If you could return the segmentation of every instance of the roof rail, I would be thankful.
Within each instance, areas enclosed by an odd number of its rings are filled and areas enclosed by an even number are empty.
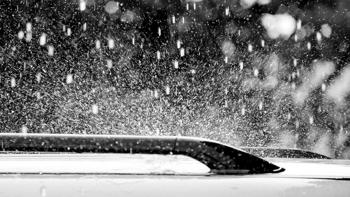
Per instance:
[[[238,149],[222,144],[218,142],[200,138],[170,136],[170,137],[133,136],[107,135],[86,135],[64,134],[37,134],[5,133],[0,133],[0,151],[18,151],[41,152],[56,152],[93,153],[131,153],[154,154],[162,154],[185,155],[199,161],[209,167],[212,173],[219,174],[245,174],[276,173],[285,170],[267,161]]]

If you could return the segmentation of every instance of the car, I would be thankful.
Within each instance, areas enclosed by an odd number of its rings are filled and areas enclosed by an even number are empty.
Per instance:
[[[0,174],[1,196],[7,197],[14,196],[130,196],[262,196],[350,196],[350,161],[344,161],[328,159],[299,159],[291,158],[287,161],[282,159],[271,162],[248,153],[242,150],[219,142],[201,138],[174,136],[164,136],[160,137],[148,136],[92,135],[56,134],[24,134],[2,133],[0,137],[1,148],[0,161],[1,165]]]

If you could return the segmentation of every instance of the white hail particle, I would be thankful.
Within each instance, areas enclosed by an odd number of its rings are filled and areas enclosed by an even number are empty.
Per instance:
[[[12,76],[10,83],[12,88],[16,87],[16,79],[13,77]]]
[[[225,63],[228,63],[228,57],[226,55],[224,59]]]
[[[80,11],[82,11],[86,10],[86,1],[84,0],[80,0],[79,7]]]
[[[46,42],[47,37],[46,39],[47,35],[44,33],[42,33],[39,39],[39,43],[42,47],[43,46],[47,43]]]
[[[108,47],[109,49],[113,49],[115,46],[114,40],[111,38],[109,38],[108,41]]]
[[[295,68],[296,67],[298,63],[298,61],[295,57],[293,60],[293,64]]]
[[[341,104],[345,101],[346,97],[350,92],[350,65],[349,65],[344,69],[343,69],[339,77],[337,78],[330,84],[326,93],[327,97],[333,100],[338,104]]]
[[[181,48],[180,51],[180,57],[183,57],[185,55],[185,51],[184,48]]]
[[[155,98],[159,98],[159,94],[157,90],[154,90],[154,96]]]
[[[92,106],[92,113],[94,114],[98,114],[99,110],[98,105],[94,104]]]
[[[232,57],[234,54],[236,50],[236,48],[234,44],[230,41],[224,41],[222,44],[221,48],[224,55],[230,57]]]
[[[98,39],[97,41],[96,39],[95,44],[96,49],[100,49],[101,47],[101,43]]]
[[[309,118],[309,123],[312,124],[314,123],[314,119],[311,115]]]
[[[321,86],[321,90],[324,92],[326,89],[326,84],[323,83]]]
[[[71,84],[73,81],[73,75],[72,74],[68,74],[66,77],[66,82],[67,84]]]
[[[241,69],[242,71],[244,66],[243,62],[239,62],[240,71]]]
[[[228,16],[229,16],[230,12],[229,8],[228,6],[225,10],[225,15]]]
[[[253,46],[250,44],[248,44],[248,52],[252,52],[253,50]]]
[[[324,24],[321,26],[321,30],[320,30],[323,36],[327,38],[331,38],[330,37],[332,33],[332,29],[329,24]]]
[[[175,24],[176,23],[176,19],[174,15],[172,17],[172,23]]]
[[[177,69],[179,68],[179,64],[177,60],[175,60],[174,63],[174,68]]]
[[[255,68],[254,71],[254,75],[256,78],[259,74],[259,70]]]
[[[261,47],[265,47],[265,40],[261,40]]]
[[[263,108],[263,102],[261,100],[259,103],[258,109],[259,107],[259,110],[262,110]]]
[[[269,14],[265,14],[262,18],[261,22],[267,33],[270,38],[273,39],[282,38],[287,40],[295,31],[296,29],[296,22],[294,18],[290,15],[286,13],[282,14],[278,14],[274,15]]]
[[[115,14],[119,9],[119,2],[111,1],[107,2],[107,3],[104,8],[107,13],[110,14]]]
[[[244,105],[241,110],[241,114],[244,115],[245,115],[246,110]]]
[[[308,42],[307,45],[307,49],[310,50],[311,50],[311,46],[312,47],[310,42]]]
[[[41,78],[42,76],[40,72],[36,74],[36,79],[39,84],[41,82]]]
[[[22,30],[18,32],[18,37],[21,41],[24,37],[24,32]]]
[[[32,38],[32,32],[28,32],[27,31],[25,40],[28,42],[30,42]]]
[[[161,36],[161,28],[158,28],[158,36]]]
[[[189,4],[187,2],[186,6],[186,10],[189,10]]]
[[[26,32],[29,33],[27,32],[32,32],[32,25],[29,21],[27,24],[26,22]]]
[[[317,32],[316,35],[316,40],[319,42],[321,42],[322,38],[322,34],[319,32]]]
[[[297,21],[296,28],[298,30],[300,30],[302,26],[302,21],[300,19]]]
[[[48,45],[48,54],[49,56],[53,56],[54,54],[54,47],[50,45],[49,47]]]
[[[196,2],[194,2],[193,5],[193,9],[196,10]]]
[[[111,59],[107,59],[106,62],[107,62],[107,66],[110,70],[112,68],[113,64],[112,65],[112,60]]]
[[[132,37],[132,44],[135,45],[135,37]]]

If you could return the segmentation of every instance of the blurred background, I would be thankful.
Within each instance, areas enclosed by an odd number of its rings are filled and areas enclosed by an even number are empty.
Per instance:
[[[179,135],[205,137],[237,146],[265,146],[299,148],[310,150],[338,158],[350,158],[349,120],[350,66],[350,3],[346,0],[132,0],[5,0],[0,3],[0,132],[157,135]]]

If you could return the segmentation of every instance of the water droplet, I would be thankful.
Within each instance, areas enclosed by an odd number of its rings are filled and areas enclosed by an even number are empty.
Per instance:
[[[179,40],[177,40],[177,48],[180,49],[181,47],[181,41]]]
[[[36,74],[36,79],[38,83],[40,83],[41,79],[42,76],[40,72]]]
[[[230,12],[229,7],[226,7],[225,11],[225,15],[228,16],[229,16]]]
[[[67,36],[71,36],[72,33],[71,28],[67,28]]]
[[[166,95],[169,95],[170,93],[170,88],[171,87],[167,86],[165,88]]]
[[[54,54],[54,47],[51,45],[49,45],[48,48],[48,54],[49,56],[53,56]]]
[[[16,87],[16,79],[13,77],[12,77],[10,82],[11,84],[12,89],[13,88]]]
[[[156,52],[157,56],[157,59],[160,60],[161,56],[161,55],[160,51],[158,51]]]
[[[109,49],[113,49],[115,45],[114,40],[111,38],[109,38],[108,41],[108,47]]]
[[[86,1],[84,0],[80,0],[79,7],[80,11],[84,11],[86,8]]]
[[[99,110],[98,105],[94,104],[92,106],[92,113],[94,114],[98,114]]]
[[[244,64],[243,62],[239,62],[240,71],[241,70],[243,70]]]
[[[32,32],[32,23],[28,22],[27,24],[26,22],[26,32],[29,33],[27,32]]]
[[[161,28],[158,28],[158,36],[161,36]]]
[[[248,52],[252,52],[253,50],[253,46],[250,44],[248,44]]]
[[[68,74],[66,77],[66,82],[67,84],[71,84],[73,81],[73,75],[72,74]]]
[[[185,51],[184,48],[181,48],[180,51],[180,57],[183,57],[185,55]]]
[[[179,63],[176,59],[174,62],[174,68],[177,69],[179,68]]]
[[[111,59],[107,59],[106,62],[107,62],[107,66],[110,70],[112,68],[113,64],[112,65],[112,60]]]
[[[44,186],[43,185],[40,189],[40,193],[41,197],[46,197],[47,196],[46,187]]]
[[[39,43],[42,47],[43,46],[46,44],[46,39],[47,35],[44,33],[42,33],[39,39]]]
[[[310,50],[311,50],[311,43],[309,41],[307,44],[307,49]]]
[[[21,128],[21,133],[26,134],[28,133],[28,129],[27,126],[23,125]]]
[[[97,41],[96,39],[95,44],[96,49],[100,49],[101,47],[101,43],[98,39]]]
[[[24,37],[24,32],[22,30],[18,32],[18,37],[21,41]]]

